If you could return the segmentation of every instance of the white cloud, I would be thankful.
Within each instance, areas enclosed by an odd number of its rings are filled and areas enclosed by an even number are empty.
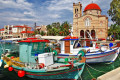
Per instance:
[[[48,14],[48,17],[56,19],[56,18],[60,18],[61,16],[58,14]]]
[[[39,26],[41,24],[45,25],[49,24],[53,22],[59,22],[68,21],[73,22],[73,14],[72,16],[73,8],[73,3],[76,3],[81,2],[82,6],[82,10],[84,10],[84,9],[88,4],[92,3],[92,1],[100,6],[102,10],[102,13],[105,15],[107,15],[107,11],[109,8],[110,2],[113,0],[49,0],[39,3],[40,0],[35,0],[37,3],[38,4],[34,3],[27,2],[30,0],[0,0],[0,19],[1,17],[0,21],[2,25],[7,25],[4,23],[11,23],[11,22],[16,24],[18,23],[22,23],[20,24],[25,23],[23,24],[27,23],[31,24],[35,22],[37,22]],[[109,22],[110,25],[113,22]]]
[[[39,21],[35,19],[31,19],[23,18],[11,18],[11,20],[16,21]]]
[[[13,0],[0,0],[0,9],[13,8],[24,10],[24,9],[31,10],[32,4],[27,2],[26,0],[15,0],[17,1]]]

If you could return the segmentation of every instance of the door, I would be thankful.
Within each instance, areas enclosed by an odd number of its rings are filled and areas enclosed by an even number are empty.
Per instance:
[[[65,53],[70,53],[70,41],[65,41]]]

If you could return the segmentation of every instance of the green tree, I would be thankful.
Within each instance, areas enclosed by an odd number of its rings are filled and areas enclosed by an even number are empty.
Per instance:
[[[111,16],[111,20],[117,24],[120,25],[120,0],[113,0],[110,4],[110,9],[108,11],[109,16]]]
[[[46,34],[44,33],[46,32],[42,31],[39,33],[43,36]]]
[[[120,37],[119,38],[120,30],[120,26],[116,24],[112,24],[110,27],[109,31],[108,29],[108,34],[114,35],[116,39],[119,39]]]
[[[70,34],[69,29],[71,29],[71,25],[66,21],[64,22],[60,25],[60,23],[58,22],[52,23],[51,25],[47,25],[47,35],[54,35],[54,36],[58,35],[62,36],[66,36]]]
[[[69,29],[71,29],[72,26],[66,21],[62,23],[60,27],[60,32],[61,34],[59,35],[66,36],[70,34]]]
[[[36,29],[32,35],[40,34],[39,33],[39,31],[37,30]]]
[[[46,26],[47,30],[49,31],[52,27],[50,24]]]

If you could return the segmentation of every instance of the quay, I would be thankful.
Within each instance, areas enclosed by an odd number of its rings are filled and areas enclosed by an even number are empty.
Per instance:
[[[98,77],[97,80],[120,80],[120,67],[118,68],[117,68],[111,71],[106,73],[107,74],[103,74],[103,75]]]
[[[97,78],[97,80],[120,80],[120,67],[119,67],[115,69],[102,75]],[[120,41],[119,40],[114,42],[116,42],[118,44],[116,45],[120,47]]]

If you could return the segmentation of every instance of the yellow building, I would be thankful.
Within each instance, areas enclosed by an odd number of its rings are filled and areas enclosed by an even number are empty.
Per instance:
[[[73,35],[77,37],[88,38],[89,38],[88,33],[94,38],[102,38],[106,39],[108,35],[108,17],[104,16],[106,15],[101,15],[102,10],[101,9],[98,5],[94,3],[88,4],[85,8],[83,12],[83,16],[82,13],[82,5],[79,1],[79,3],[75,4],[77,3],[73,3]]]

